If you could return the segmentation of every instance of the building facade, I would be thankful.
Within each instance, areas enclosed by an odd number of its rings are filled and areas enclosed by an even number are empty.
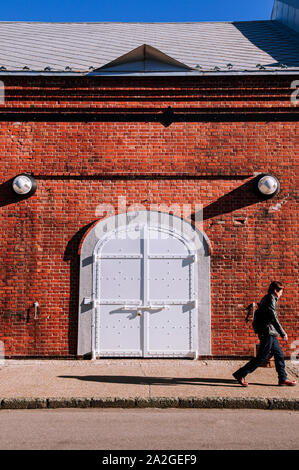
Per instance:
[[[271,15],[272,20],[276,20],[282,23],[298,32],[299,32],[299,4],[298,0],[275,0],[272,12],[272,17]]]
[[[298,212],[297,199],[298,173],[298,116],[297,95],[299,64],[299,34],[276,21],[260,22],[195,24],[61,24],[1,23],[0,30],[7,40],[2,46],[0,70],[4,91],[0,120],[1,176],[0,194],[1,206],[0,335],[7,357],[235,357],[252,355],[256,338],[246,317],[248,305],[261,299],[272,280],[281,280],[287,288],[280,302],[280,319],[290,338],[284,352],[289,356],[298,337]],[[263,175],[270,175],[278,188],[267,196],[257,189]],[[19,175],[25,175],[25,180],[14,180]],[[34,186],[26,193],[26,183]],[[34,41],[38,35],[40,39],[38,48]]]

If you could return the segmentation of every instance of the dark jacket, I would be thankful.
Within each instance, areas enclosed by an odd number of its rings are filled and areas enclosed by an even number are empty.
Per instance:
[[[280,335],[282,337],[286,336],[286,333],[282,327],[278,320],[277,314],[278,306],[278,300],[277,296],[273,293],[264,296],[259,305],[254,315],[253,327],[255,332],[259,335],[267,335],[276,336]]]

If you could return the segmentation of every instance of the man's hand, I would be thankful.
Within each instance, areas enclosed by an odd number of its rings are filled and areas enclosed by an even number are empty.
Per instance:
[[[283,338],[283,339],[286,343],[288,341],[288,337],[286,334]]]

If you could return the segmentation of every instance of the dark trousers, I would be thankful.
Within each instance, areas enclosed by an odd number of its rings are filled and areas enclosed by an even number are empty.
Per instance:
[[[276,336],[266,335],[264,336],[260,336],[260,343],[258,352],[256,357],[255,357],[237,371],[237,374],[243,377],[257,369],[261,365],[268,359],[273,355],[274,356],[275,364],[276,372],[277,370],[279,380],[286,380],[287,376],[285,370],[285,365],[284,356]]]

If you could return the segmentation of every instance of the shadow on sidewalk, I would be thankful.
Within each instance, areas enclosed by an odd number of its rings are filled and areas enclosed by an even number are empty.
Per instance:
[[[86,381],[92,381],[102,383],[128,384],[139,385],[163,385],[167,386],[180,385],[189,385],[210,386],[241,387],[234,379],[208,378],[171,378],[153,377],[131,376],[108,376],[106,375],[102,376],[98,375],[78,376],[63,375],[57,377],[62,378],[68,378],[81,380]],[[259,384],[255,383],[254,385],[262,385],[264,386],[272,384]]]

